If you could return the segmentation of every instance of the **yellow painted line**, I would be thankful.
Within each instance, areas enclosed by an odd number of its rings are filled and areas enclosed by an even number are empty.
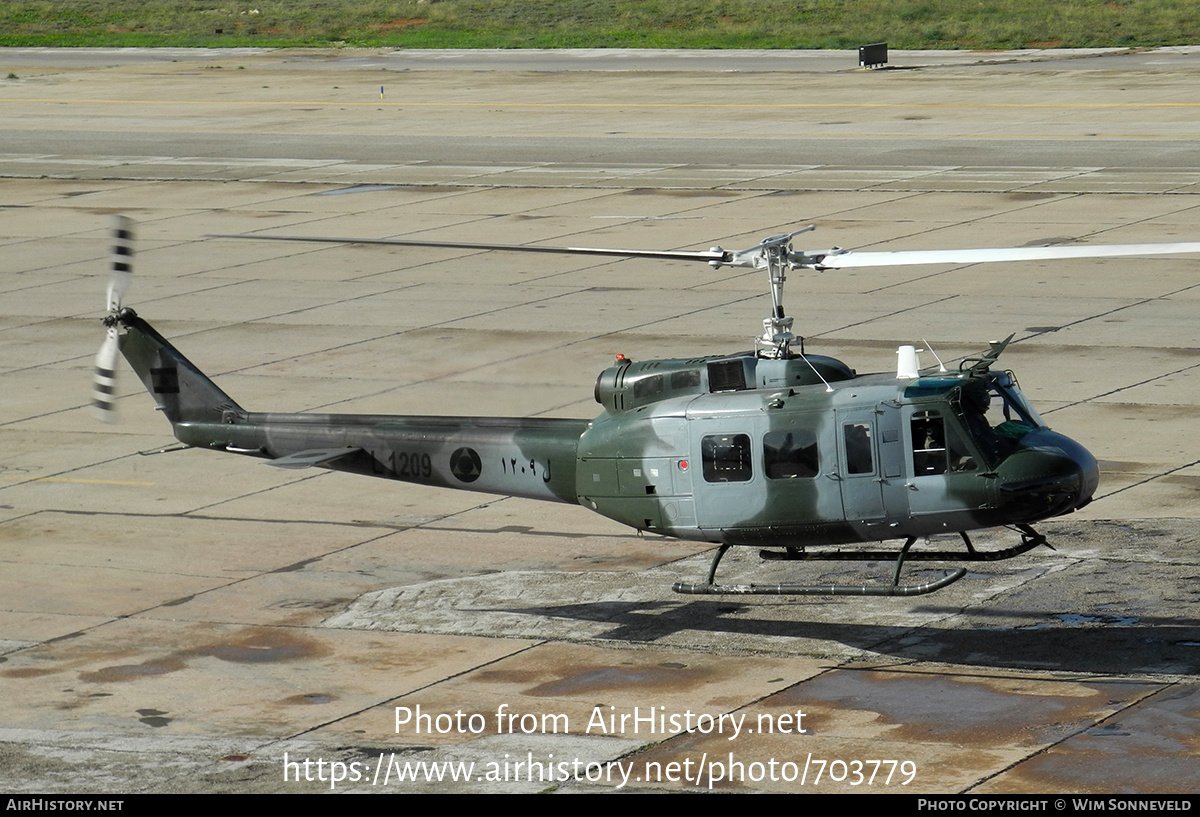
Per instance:
[[[29,477],[4,475],[5,479],[16,481],[40,481],[60,483],[94,484],[105,485],[138,486],[153,486],[153,482],[126,481],[112,480],[86,479],[65,478],[53,477]]]
[[[211,100],[146,100],[79,98],[0,98],[0,103],[37,103],[139,105],[306,106],[344,107],[348,106],[461,108],[466,107],[495,108],[566,108],[601,109],[637,107],[659,109],[685,108],[756,109],[767,108],[790,109],[903,108],[990,109],[1096,109],[1187,108],[1200,107],[1200,102],[1058,103],[816,103],[702,103],[634,102],[594,103],[489,101],[485,102],[431,102],[325,101]]]
[[[816,140],[842,139],[851,138],[864,141],[900,138],[917,139],[958,139],[979,138],[1012,139],[1141,139],[1186,140],[1200,139],[1200,132],[1161,133],[1089,132],[1048,133],[928,132],[914,131],[858,133],[832,129],[839,126],[830,126],[828,131],[804,133],[801,138]],[[618,137],[673,138],[732,138],[769,141],[787,138],[772,134],[747,134],[734,131],[690,131],[684,134],[674,131],[622,131]],[[372,131],[338,129],[307,129],[268,131],[292,135],[355,136],[372,135]],[[418,130],[402,131],[403,136],[422,136],[426,137],[456,135],[441,131]],[[489,131],[489,136],[526,138],[535,134],[525,131],[496,131]],[[263,133],[254,129],[228,129],[212,128],[206,132],[224,134]],[[539,131],[536,135],[550,137],[566,137],[579,136],[577,131],[547,132]],[[155,128],[154,133],[194,133],[192,128]],[[132,157],[139,164],[154,164],[154,157]],[[329,160],[330,165],[353,164],[358,160]],[[115,162],[130,163],[130,157],[112,157]],[[206,164],[219,163],[218,159],[204,159]],[[178,164],[187,164],[186,160],[180,160]],[[403,165],[407,163],[399,162],[391,164]],[[299,170],[310,170],[305,166]],[[1143,172],[1153,172],[1152,168]]]

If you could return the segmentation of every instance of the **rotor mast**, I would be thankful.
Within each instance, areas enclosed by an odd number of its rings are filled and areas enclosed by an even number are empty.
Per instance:
[[[755,350],[757,356],[774,359],[787,359],[791,356],[790,347],[796,337],[792,332],[793,318],[785,315],[782,299],[791,250],[790,239],[798,233],[770,237],[761,241],[761,253],[767,269],[772,301],[772,314],[763,321],[764,334],[756,339]],[[811,225],[799,232],[805,232],[815,228]]]
[[[792,233],[775,235],[764,239],[756,247],[746,250],[730,253],[728,261],[709,261],[715,269],[723,265],[746,266],[766,270],[772,299],[771,315],[763,321],[763,334],[755,338],[755,353],[758,357],[770,359],[787,359],[791,357],[791,346],[798,338],[792,331],[793,318],[785,315],[783,304],[783,289],[788,269],[802,265],[807,256],[793,254],[791,240],[797,235],[814,230],[816,225],[809,225]],[[720,247],[714,247],[712,251],[721,251]]]

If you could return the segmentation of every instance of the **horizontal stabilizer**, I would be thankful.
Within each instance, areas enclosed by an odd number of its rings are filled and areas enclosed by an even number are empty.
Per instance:
[[[302,469],[325,464],[349,455],[360,452],[364,449],[356,447],[343,447],[328,449],[311,449],[302,451],[268,461],[266,464],[277,467],[291,469]]]

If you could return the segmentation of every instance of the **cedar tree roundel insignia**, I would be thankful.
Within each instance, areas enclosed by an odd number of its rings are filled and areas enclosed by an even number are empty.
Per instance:
[[[481,473],[482,465],[479,455],[473,448],[463,447],[454,451],[450,458],[450,468],[455,477],[461,481],[467,483],[473,482],[478,479]]]

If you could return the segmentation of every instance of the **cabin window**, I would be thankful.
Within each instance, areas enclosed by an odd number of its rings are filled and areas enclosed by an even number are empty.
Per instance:
[[[848,474],[869,474],[874,472],[873,451],[871,436],[871,426],[867,423],[846,423],[844,427],[844,436]]]
[[[815,433],[807,429],[793,429],[768,432],[763,439],[764,471],[769,479],[813,478],[819,473],[819,464],[817,442]]]
[[[943,420],[936,412],[923,411],[914,413],[911,424],[913,448],[913,476],[939,475],[947,471],[947,451],[945,443],[945,429]]]
[[[913,466],[912,472],[915,477],[944,474],[948,471],[958,472],[975,470],[976,464],[960,437],[953,424],[947,424],[937,411],[919,411],[914,413],[911,421]]]
[[[701,447],[704,479],[708,482],[735,482],[748,481],[752,478],[751,463],[751,447],[750,436],[743,434],[732,435],[708,435],[702,438]]]

